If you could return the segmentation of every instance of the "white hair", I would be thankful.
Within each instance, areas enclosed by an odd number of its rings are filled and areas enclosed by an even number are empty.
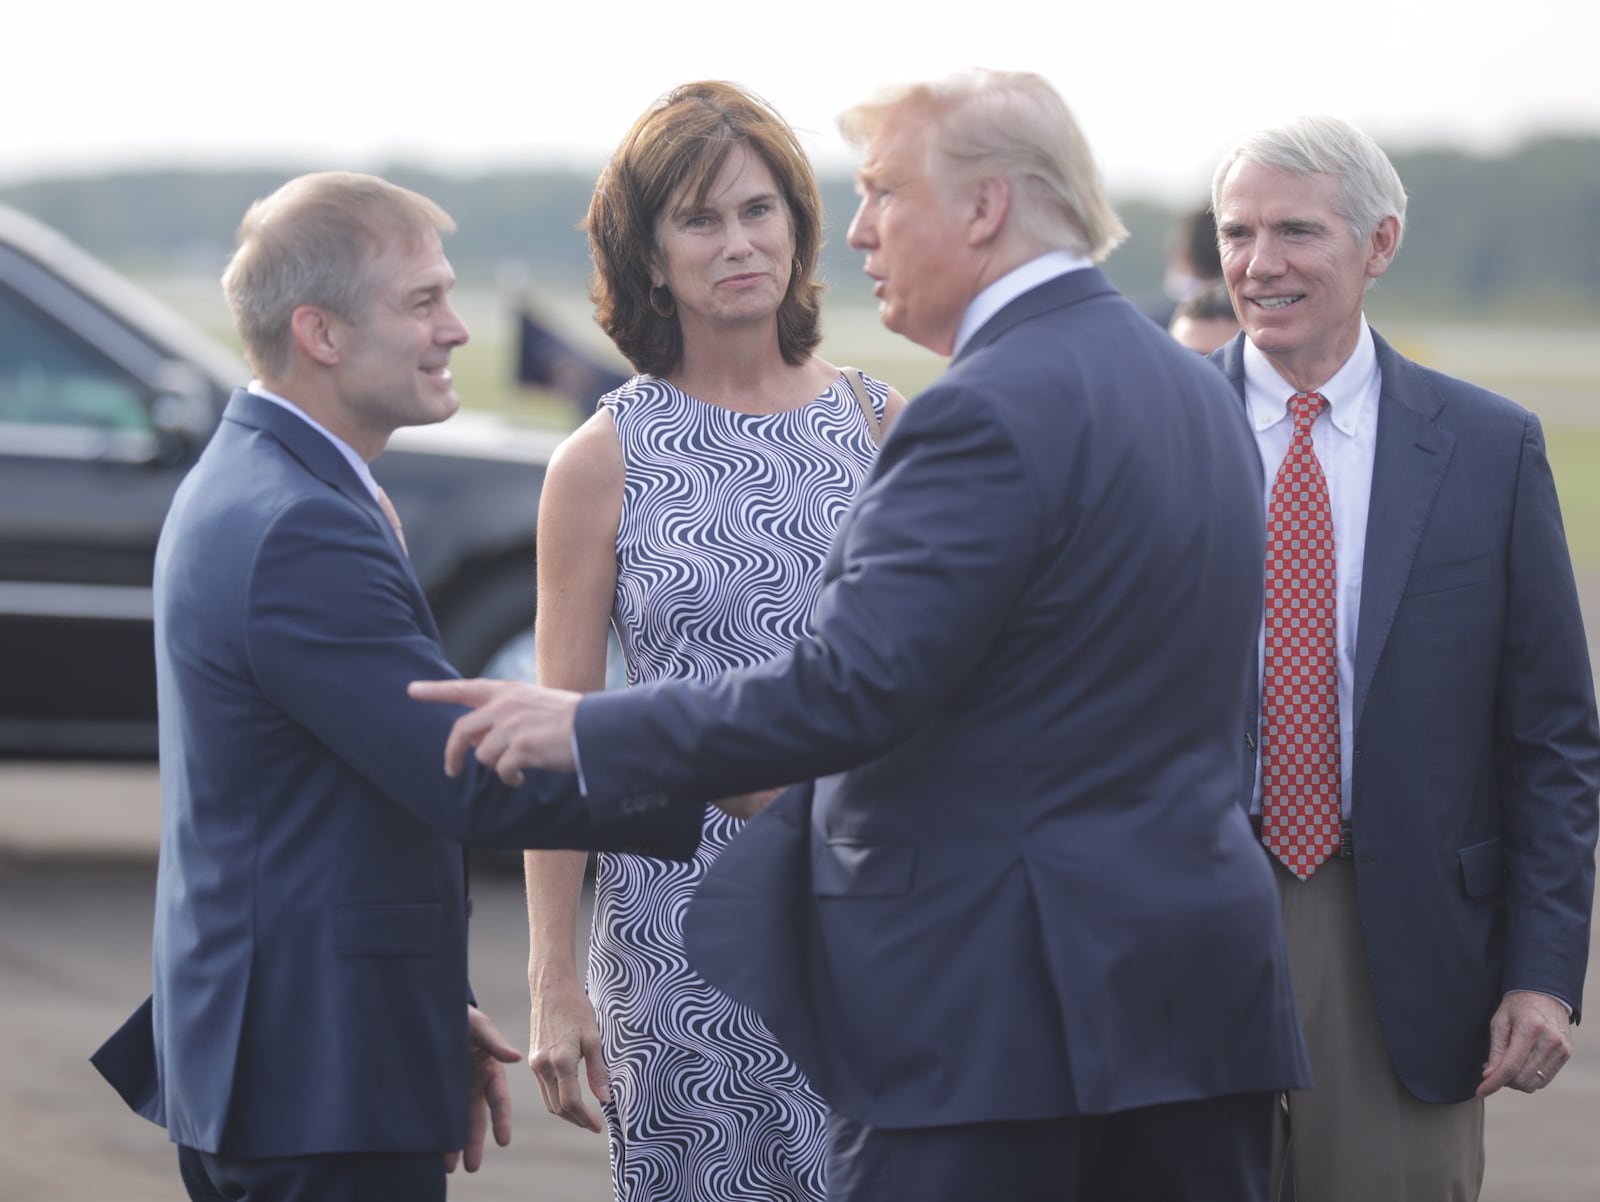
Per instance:
[[[1325,174],[1337,177],[1340,184],[1334,208],[1347,222],[1356,241],[1363,242],[1386,216],[1395,216],[1399,225],[1395,246],[1404,231],[1407,199],[1404,187],[1389,158],[1370,136],[1342,119],[1324,115],[1306,115],[1250,135],[1234,146],[1217,166],[1212,185],[1213,211],[1219,206],[1223,185],[1233,165],[1246,162],[1302,176]]]

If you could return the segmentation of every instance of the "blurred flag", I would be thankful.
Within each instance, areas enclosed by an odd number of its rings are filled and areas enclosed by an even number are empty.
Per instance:
[[[592,411],[599,397],[621,386],[629,377],[594,359],[539,322],[531,312],[525,308],[519,311],[517,366],[517,384],[547,389],[565,397],[585,416]]]

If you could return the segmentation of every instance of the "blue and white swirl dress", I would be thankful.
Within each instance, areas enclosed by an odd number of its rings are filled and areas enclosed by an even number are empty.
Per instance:
[[[877,453],[860,405],[842,377],[814,401],[794,410],[755,416],[699,401],[657,377],[641,375],[601,399],[617,426],[625,468],[613,617],[626,656],[630,685],[665,679],[709,679],[728,669],[760,663],[788,649],[807,629],[827,547]],[[701,846],[690,864],[608,853],[599,856],[588,985],[599,1019],[613,1099],[606,1109],[614,1187],[619,1202],[820,1202],[824,1197],[825,1108],[758,1018],[700,980],[684,959],[682,921],[688,902],[710,863],[743,824],[708,806]],[[881,421],[887,387],[868,378],[868,392]]]

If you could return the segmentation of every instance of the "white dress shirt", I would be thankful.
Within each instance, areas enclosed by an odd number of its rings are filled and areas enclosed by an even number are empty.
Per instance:
[[[1341,807],[1343,818],[1350,818],[1352,748],[1354,743],[1353,690],[1365,544],[1374,459],[1381,379],[1371,333],[1363,316],[1356,348],[1336,374],[1318,391],[1329,403],[1312,427],[1312,444],[1327,482],[1334,530]],[[1270,512],[1273,484],[1290,445],[1293,423],[1286,405],[1298,389],[1284,380],[1262,353],[1247,338],[1244,343],[1245,401],[1265,473],[1265,503]],[[1260,813],[1259,712],[1255,716],[1257,735],[1257,764],[1251,812]],[[1265,622],[1263,618],[1258,663],[1264,663]]]
[[[969,304],[959,325],[952,349],[952,356],[956,355],[977,331],[1007,304],[1024,293],[1058,276],[1094,265],[1088,257],[1064,250],[1056,250],[1033,259],[996,280],[980,292]]]

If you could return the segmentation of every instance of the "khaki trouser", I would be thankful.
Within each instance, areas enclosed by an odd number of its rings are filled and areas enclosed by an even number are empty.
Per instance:
[[[1483,1103],[1478,1098],[1447,1106],[1419,1101],[1406,1090],[1393,1070],[1380,1028],[1360,933],[1353,860],[1335,857],[1302,883],[1280,865],[1277,870],[1293,981],[1313,1069],[1315,1089],[1289,1092],[1287,1114],[1275,1140],[1273,1182],[1282,1179],[1287,1142],[1296,1202],[1477,1202],[1484,1174]]]

